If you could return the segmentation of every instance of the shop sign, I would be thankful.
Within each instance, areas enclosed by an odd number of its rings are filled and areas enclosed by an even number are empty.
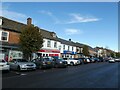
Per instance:
[[[23,57],[23,53],[21,51],[11,50],[9,52],[9,58],[12,57],[12,59],[22,59]]]
[[[58,50],[50,50],[46,49],[42,49],[38,51],[41,52],[49,52],[56,53],[60,53],[60,51]]]

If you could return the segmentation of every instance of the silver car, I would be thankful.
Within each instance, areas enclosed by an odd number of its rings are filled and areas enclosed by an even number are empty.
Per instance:
[[[9,71],[10,70],[10,66],[8,64],[5,60],[0,60],[0,70],[5,71]]]
[[[22,70],[35,70],[36,69],[36,65],[32,62],[30,62],[24,59],[14,59],[11,61],[7,63],[10,65],[10,69],[15,70],[21,71]]]

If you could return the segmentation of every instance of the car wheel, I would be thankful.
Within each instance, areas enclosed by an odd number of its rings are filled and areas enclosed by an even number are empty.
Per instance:
[[[55,64],[55,68],[58,68],[58,66],[59,65]]]
[[[20,71],[20,66],[18,66],[17,69],[17,71]]]
[[[73,66],[75,64],[72,62],[70,62],[70,65]]]
[[[39,69],[43,69],[41,65],[40,64]]]

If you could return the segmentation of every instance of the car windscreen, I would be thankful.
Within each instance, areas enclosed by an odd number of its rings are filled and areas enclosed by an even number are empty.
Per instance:
[[[56,60],[62,61],[64,59],[60,58]]]
[[[48,61],[52,61],[52,59],[50,58],[45,58],[42,60]]]
[[[19,59],[15,60],[18,62],[29,62],[25,59]]]

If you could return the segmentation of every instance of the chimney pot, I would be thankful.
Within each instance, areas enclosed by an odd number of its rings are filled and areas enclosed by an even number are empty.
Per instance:
[[[32,19],[31,18],[27,18],[27,25],[31,25],[32,23]]]

